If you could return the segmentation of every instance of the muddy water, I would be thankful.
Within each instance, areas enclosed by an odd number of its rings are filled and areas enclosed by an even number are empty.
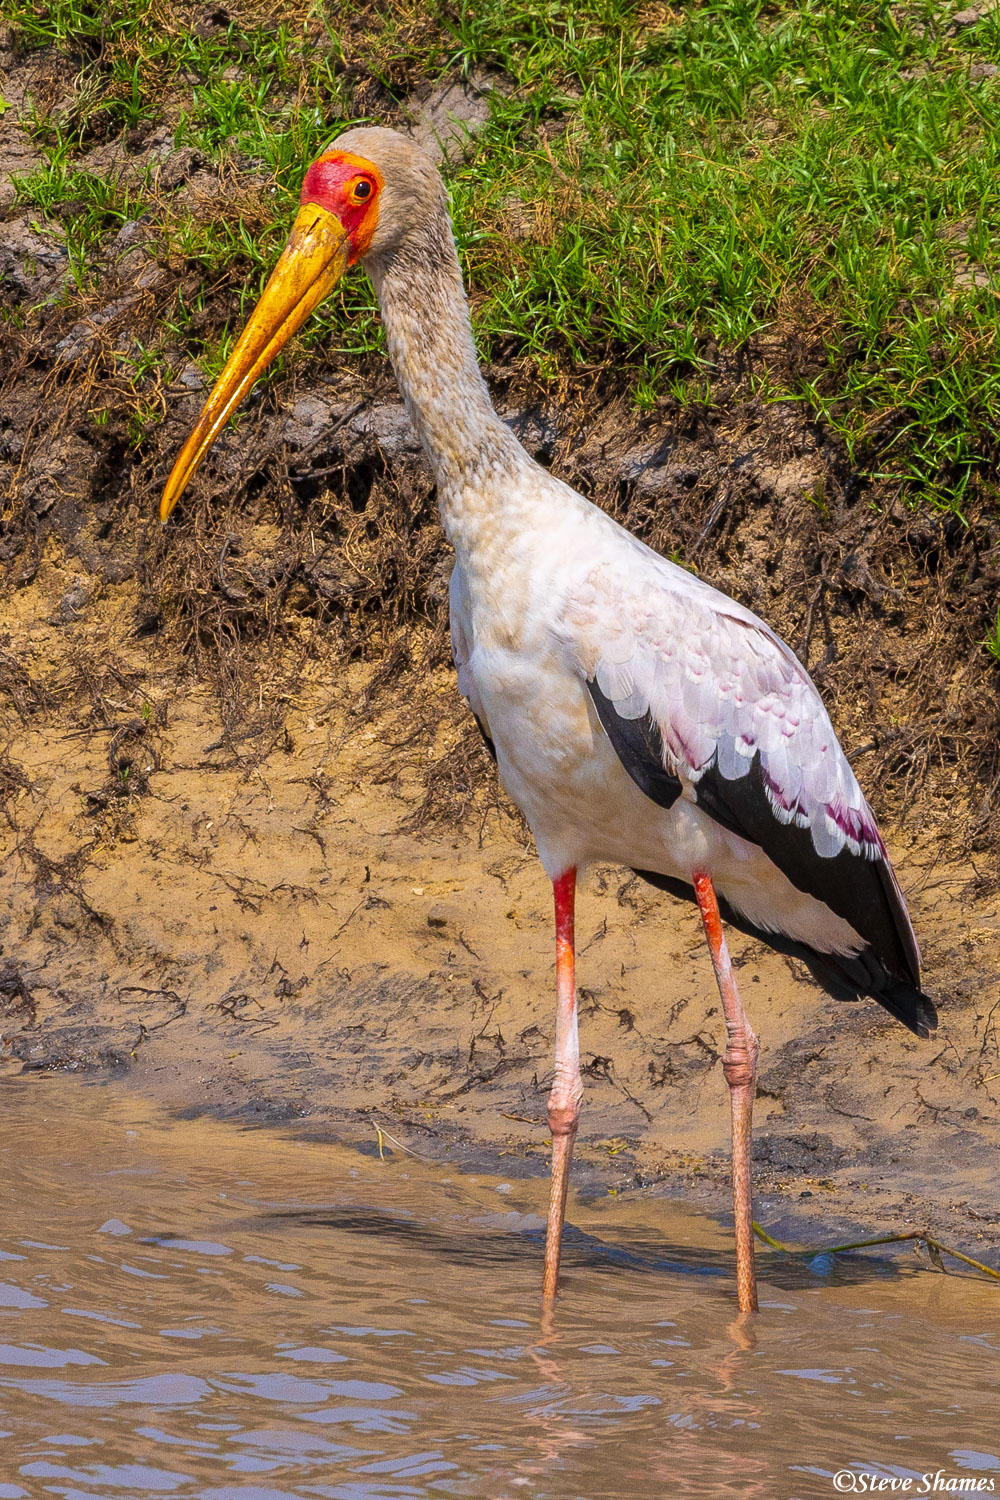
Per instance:
[[[109,1088],[52,1078],[5,1082],[0,1171],[0,1499],[171,1496],[181,1500],[421,1500],[425,1497],[513,1497],[759,1496],[766,1500],[833,1495],[837,1470],[983,1481],[979,1493],[1000,1492],[1000,1301],[992,1286],[882,1263],[796,1268],[776,1259],[764,1261],[763,1313],[750,1332],[734,1321],[727,1238],[714,1223],[661,1201],[576,1203],[565,1290],[553,1329],[540,1328],[537,1301],[544,1183],[460,1176],[445,1165],[294,1140],[212,1122],[171,1120]]]

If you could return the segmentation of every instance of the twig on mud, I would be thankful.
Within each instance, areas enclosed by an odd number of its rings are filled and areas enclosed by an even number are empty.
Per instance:
[[[239,545],[239,539],[231,536],[226,536],[222,543],[218,558],[217,569],[220,587],[225,598],[235,604],[245,604],[251,596],[246,592],[232,588],[227,582],[225,574],[225,562],[230,549]]]
[[[299,896],[311,901],[313,905],[318,905],[318,897],[313,888],[286,881],[284,881],[270,888],[270,894],[274,895],[279,892],[289,893],[293,898]]]
[[[797,653],[803,663],[808,663],[815,610],[824,591],[830,584],[824,573],[820,578],[816,588],[809,602]]]
[[[242,1025],[254,1026],[259,1030],[274,1029],[279,1023],[277,1019],[266,1019],[262,1016],[255,1017],[239,1014],[245,1005],[255,1005],[263,1012],[265,1007],[257,998],[244,993],[239,993],[234,995],[226,995],[218,1003],[218,1009],[231,1020]]]
[[[139,1023],[143,1030],[150,1033],[168,1026],[178,1019],[186,1015],[188,1002],[180,998],[174,991],[163,988],[154,988],[135,985],[119,986],[118,993],[119,997],[129,993],[138,993],[149,996],[162,995],[174,1004],[176,1008],[175,1013],[163,1021],[150,1026],[143,1022]]]
[[[367,896],[362,898],[331,936],[331,941],[335,941],[344,931],[354,918],[367,904],[368,899]]]
[[[385,1160],[383,1141],[389,1141],[406,1154],[425,1162],[436,1165],[442,1165],[438,1159],[423,1155],[406,1146],[376,1122],[372,1120],[372,1125],[377,1135],[379,1155],[380,1159]]]
[[[388,907],[389,903],[380,898],[369,895],[366,895],[353,909],[332,935],[331,942],[339,937],[361,909],[382,908]]]
[[[64,892],[74,899],[107,937],[113,942],[114,920],[110,914],[101,912],[92,906],[83,892],[78,873],[86,863],[96,845],[96,840],[89,840],[61,861],[52,860],[40,850],[33,839],[40,820],[36,820],[14,847],[13,853],[30,862],[33,868],[33,881],[38,903],[28,929],[29,934],[37,928],[46,901]]]
[[[613,1084],[625,1098],[635,1106],[644,1116],[648,1123],[652,1121],[652,1115],[646,1107],[619,1079],[613,1058],[594,1056],[592,1062],[581,1070],[596,1077],[604,1078]]]
[[[784,1244],[766,1233],[757,1222],[753,1220],[753,1229],[759,1239],[770,1247],[788,1255],[813,1257],[818,1255],[843,1253],[872,1246],[911,1242],[926,1245],[936,1265],[944,1273],[944,1267],[940,1258],[942,1254],[947,1254],[992,1279],[1000,1281],[1000,1272],[958,1251],[944,1245],[926,1230],[908,1231],[824,1247],[797,1248]]]
[[[720,487],[720,492],[704,524],[693,542],[688,549],[688,558],[692,560],[719,520],[723,513],[730,498],[729,493],[724,487]]]
[[[459,1086],[447,1092],[434,1095],[435,1104],[447,1103],[467,1093],[471,1092],[474,1088],[491,1083],[499,1076],[517,1065],[519,1059],[501,1057],[494,1068],[489,1071],[467,1079]]]
[[[314,440],[299,451],[298,456],[299,461],[313,452],[321,442],[328,445],[330,439],[363,410],[365,405],[365,401],[359,401],[350,407],[331,426],[325,426]],[[348,466],[347,461],[343,458],[340,463],[323,469],[310,469],[301,471],[304,478],[314,479],[345,471]]]
[[[458,931],[458,940],[462,947],[472,956],[481,962],[481,956],[471,945],[466,938],[463,931]]]
[[[320,850],[322,858],[326,860],[326,842],[316,830],[305,827],[301,827],[297,825],[293,825],[293,830],[313,839],[317,844]]]
[[[258,903],[263,901],[268,892],[264,889],[252,896],[246,894],[244,890],[245,886],[251,883],[251,877],[243,877],[232,871],[233,880],[228,879],[222,872],[210,869],[208,873],[214,878],[219,880],[233,893],[237,903],[243,910],[250,910],[256,915],[260,914],[261,907]],[[234,885],[233,881],[239,882]]]

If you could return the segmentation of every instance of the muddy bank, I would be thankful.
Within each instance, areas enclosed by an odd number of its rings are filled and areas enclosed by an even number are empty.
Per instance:
[[[127,647],[121,693],[140,693],[150,712],[122,703],[120,727],[97,726],[50,705],[9,723],[1,885],[3,1054],[10,1070],[63,1070],[122,1080],[180,1111],[272,1122],[312,1135],[377,1140],[377,1127],[420,1154],[540,1173],[548,1160],[544,1105],[552,1054],[553,976],[549,887],[515,823],[486,792],[460,828],[414,829],[427,790],[422,772],[401,756],[395,785],[380,784],[395,717],[352,712],[368,673],[310,666],[271,751],[242,766],[220,740],[217,702],[209,686],[183,681],[139,639]],[[969,897],[969,870],[941,859],[935,839],[904,830],[894,850],[922,942],[931,992],[946,997],[938,1040],[920,1044],[873,1004],[839,1005],[815,990],[800,967],[734,935],[735,957],[762,1047],[756,1147],[763,1219],[780,1229],[788,1213],[893,1230],[933,1223],[942,1236],[990,1259],[1000,1244],[994,1169],[1000,1089],[1000,904],[991,896]],[[713,1207],[725,1208],[728,1110],[719,1061],[723,1025],[701,934],[692,912],[609,867],[585,881],[578,918],[585,1102],[579,1183],[596,1192],[681,1191]],[[19,598],[18,638],[36,661],[55,658],[80,625],[59,612],[74,575],[49,561]],[[129,590],[92,606],[86,635],[95,658],[121,640]],[[429,706],[446,705],[455,689],[444,668],[423,681]],[[434,754],[449,754],[448,713]]]

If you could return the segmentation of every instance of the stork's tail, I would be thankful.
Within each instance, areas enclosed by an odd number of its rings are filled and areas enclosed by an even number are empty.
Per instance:
[[[866,996],[874,999],[917,1036],[927,1038],[934,1034],[938,1019],[934,1002],[909,980],[891,975],[869,946],[854,956],[820,953],[804,943],[755,926],[719,895],[719,909],[724,921],[738,930],[761,941],[779,953],[802,960],[820,986],[839,1001],[856,1001]],[[694,889],[684,881],[654,872],[636,870],[636,874],[653,885],[689,902],[694,901]]]
[[[873,998],[917,1036],[927,1038],[934,1034],[938,1019],[934,1002],[910,982],[891,977],[869,949],[852,958],[817,953],[803,945],[760,932],[756,934],[773,947],[801,959],[821,986],[837,999],[853,1001],[863,997]],[[737,922],[744,931],[751,932],[750,926]]]

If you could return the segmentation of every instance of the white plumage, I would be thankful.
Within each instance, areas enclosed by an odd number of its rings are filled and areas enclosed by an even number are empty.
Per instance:
[[[523,454],[515,483],[532,504],[518,531],[517,554],[531,587],[519,589],[516,612],[506,611],[500,628],[480,549],[459,547],[451,588],[451,628],[459,688],[495,746],[501,780],[528,820],[549,876],[600,861],[615,861],[689,882],[695,868],[710,874],[720,894],[755,926],[824,952],[858,953],[864,940],[822,902],[797,890],[762,849],[715,822],[694,800],[698,782],[713,765],[730,782],[746,777],[758,752],[774,821],[809,829],[817,858],[830,859],[845,849],[864,858],[886,859],[875,822],[814,686],[791,650],[753,613],[652,550]],[[624,721],[650,715],[662,738],[664,769],[681,781],[681,795],[669,809],[652,803],[625,772],[587,689],[593,680]],[[470,569],[484,586],[472,591],[466,581]],[[513,477],[505,469],[501,485],[507,490]]]

